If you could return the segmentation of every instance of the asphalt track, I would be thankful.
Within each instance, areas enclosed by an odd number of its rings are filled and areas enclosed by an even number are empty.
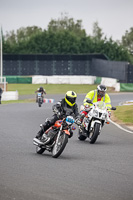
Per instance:
[[[122,130],[112,124],[104,126],[96,144],[90,144],[88,140],[82,142],[77,139],[77,129],[74,135],[69,141],[64,151],[59,158],[53,159],[48,151],[41,155],[37,155],[35,152],[35,147],[32,143],[32,140],[39,128],[39,124],[44,122],[44,120],[52,115],[51,104],[44,104],[40,109],[36,103],[22,103],[20,104],[9,104],[0,105],[0,114],[1,118],[0,123],[0,192],[0,200],[79,200],[133,200],[133,135]],[[114,106],[118,105],[120,101],[133,100],[133,93],[126,94],[111,94],[112,104]],[[80,106],[85,95],[78,95],[77,102]],[[59,95],[53,96],[46,96],[55,99],[55,102],[64,96]]]

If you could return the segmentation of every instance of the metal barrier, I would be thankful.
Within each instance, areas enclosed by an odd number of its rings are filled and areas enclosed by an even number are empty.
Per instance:
[[[129,63],[127,73],[127,83],[133,83],[133,65],[130,65]]]
[[[75,55],[49,55],[44,54],[38,55],[24,55],[4,54],[3,57],[3,75],[6,76],[24,76],[43,75],[47,76],[58,75],[82,75],[102,77],[106,77],[118,79],[119,82],[124,83],[133,83],[133,66],[129,65],[128,62],[111,61],[103,54],[97,54]]]

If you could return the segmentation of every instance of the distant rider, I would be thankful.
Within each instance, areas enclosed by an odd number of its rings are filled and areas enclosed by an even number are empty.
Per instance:
[[[54,124],[57,120],[62,119],[67,116],[69,115],[73,116],[76,120],[76,123],[79,124],[80,124],[78,109],[78,107],[76,103],[77,94],[73,91],[67,91],[65,98],[64,98],[59,101],[52,107],[54,114],[51,118],[52,119],[46,119],[44,124],[43,124],[41,129],[37,134],[35,138],[39,139],[37,140],[41,139],[41,138],[44,133],[50,126],[54,125]],[[45,135],[45,140],[44,144],[45,144],[49,143],[50,139],[51,138],[46,136],[48,135]],[[70,137],[72,137],[73,133],[71,129],[70,133]]]
[[[41,93],[42,95],[42,99],[44,99],[44,93],[46,96],[46,91],[45,90],[41,85],[40,88],[39,88],[34,92],[37,93]],[[38,98],[37,94],[36,97],[36,103],[38,99]]]

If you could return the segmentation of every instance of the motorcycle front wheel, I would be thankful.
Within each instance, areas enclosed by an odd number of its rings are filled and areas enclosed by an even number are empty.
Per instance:
[[[59,140],[56,140],[55,144],[52,151],[52,157],[55,158],[59,157],[63,151],[68,141],[68,135],[64,132],[62,132],[58,139]]]
[[[38,102],[38,106],[41,107],[41,100],[39,98]]]
[[[90,143],[93,144],[95,143],[100,132],[100,126],[102,126],[98,123],[95,123],[93,131],[91,132],[89,136],[90,140]]]

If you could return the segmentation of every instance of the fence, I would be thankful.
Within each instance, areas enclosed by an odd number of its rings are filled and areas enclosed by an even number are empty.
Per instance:
[[[119,82],[126,83],[133,83],[133,66],[128,64],[127,62],[109,61],[105,54],[98,54],[76,55],[43,55],[45,54],[37,55],[18,55],[4,54],[3,57],[3,75],[6,76],[24,76],[43,75],[47,76],[56,75],[82,75],[102,77],[107,77],[114,78],[118,79]]]
[[[91,75],[93,75],[103,77],[107,77],[114,78],[119,80],[119,82],[127,82],[128,80],[127,71],[128,73],[128,62],[112,61],[106,60],[94,59],[92,60],[91,71]]]
[[[128,64],[130,65],[128,65],[127,74],[127,83],[133,83],[133,65]]]

